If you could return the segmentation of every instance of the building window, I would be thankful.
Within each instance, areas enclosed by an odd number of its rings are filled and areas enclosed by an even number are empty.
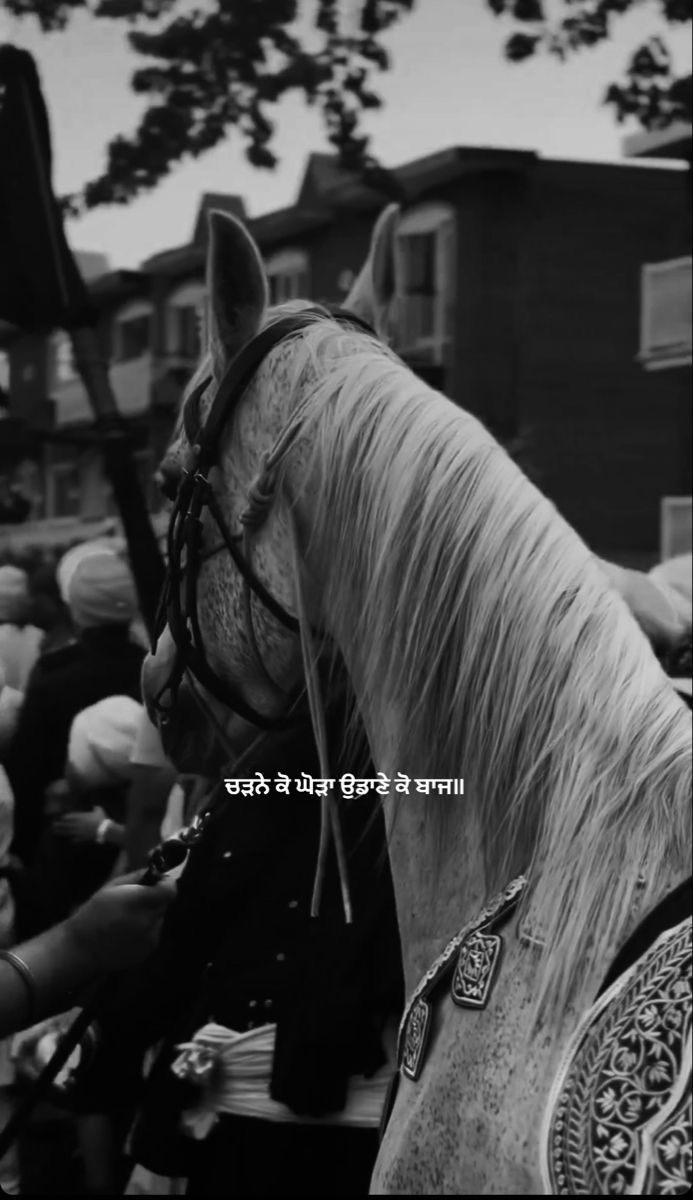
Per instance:
[[[130,361],[138,358],[145,354],[149,348],[150,318],[142,316],[119,322],[117,345],[118,343],[117,361]]]
[[[187,306],[174,308],[169,315],[171,333],[170,342],[170,353],[188,359],[198,360],[201,353],[201,341],[200,316],[195,306]]]
[[[309,261],[306,253],[298,249],[289,249],[281,251],[270,257],[266,264],[270,301],[270,305],[275,306],[289,301],[308,298],[310,294]]]
[[[126,362],[136,360],[149,352],[151,343],[152,310],[147,302],[134,302],[119,311],[114,320],[112,344],[113,348],[113,358],[115,362]]]
[[[691,256],[643,266],[641,280],[641,323],[639,359],[648,370],[691,364],[692,360],[691,324],[692,320],[692,291]]]
[[[429,204],[412,210],[404,215],[398,229],[395,253],[395,275],[398,304],[398,324],[396,348],[403,355],[438,365],[444,364],[452,330],[452,307],[454,298],[455,232],[454,211],[445,205]]]
[[[8,395],[10,387],[10,364],[9,355],[4,351],[0,350],[0,394]]]
[[[690,553],[693,547],[693,498],[685,497],[663,497],[661,501],[660,518],[661,522],[660,541],[660,560],[663,562],[678,555]]]
[[[184,285],[169,296],[166,305],[166,351],[168,355],[195,362],[199,359],[206,340],[206,311],[207,301],[205,285],[200,282],[193,282]]]
[[[58,464],[53,466],[51,470],[52,482],[52,515],[56,517],[70,517],[79,516],[81,512],[82,495],[81,479],[79,469],[75,464]]]
[[[158,512],[162,505],[162,495],[154,480],[155,464],[154,456],[151,450],[145,449],[135,452],[133,457],[135,462],[137,473],[147,508],[151,512]],[[109,482],[104,485],[104,509],[107,516],[120,516],[119,511],[112,488]]]
[[[402,239],[401,251],[402,257],[402,287],[404,295],[434,297],[437,290],[437,233],[435,232],[411,234]]]
[[[63,384],[72,382],[78,375],[74,364],[74,356],[72,343],[69,335],[65,332],[61,331],[54,334],[51,340],[52,352],[52,383],[54,387]]]

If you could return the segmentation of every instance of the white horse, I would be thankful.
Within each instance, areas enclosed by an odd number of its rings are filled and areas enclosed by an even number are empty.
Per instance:
[[[392,791],[385,803],[408,989],[416,1001],[402,1030],[402,1079],[375,1171],[374,1192],[404,1194],[677,1193],[690,1184],[684,1091],[690,1066],[690,998],[679,968],[690,954],[690,922],[679,922],[616,980],[593,1007],[607,971],[641,921],[682,884],[690,870],[691,721],[626,606],[608,583],[601,565],[477,420],[426,386],[375,338],[316,315],[307,328],[277,345],[260,364],[223,431],[210,483],[227,527],[235,532],[252,496],[262,495],[266,518],[250,538],[253,570],[272,597],[300,623],[298,637],[253,597],[251,640],[240,575],[224,552],[200,559],[196,593],[199,630],[209,665],[264,717],[278,716],[314,659],[316,636],[345,660],[377,770],[412,781],[408,794]],[[238,221],[213,214],[208,269],[212,332],[199,416],[204,421],[232,360],[268,323],[267,284],[258,249]],[[429,993],[419,984],[451,937],[465,926],[448,952],[453,984]],[[147,697],[157,694],[168,670],[171,642],[165,636],[143,672]],[[414,779],[464,780],[464,795],[415,790]],[[181,427],[169,460],[168,471],[193,464],[193,451]],[[217,539],[205,515],[205,539]]]

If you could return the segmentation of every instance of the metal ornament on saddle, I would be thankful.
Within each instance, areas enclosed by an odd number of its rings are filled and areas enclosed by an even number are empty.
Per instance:
[[[624,949],[625,960],[617,959],[601,993],[582,1018],[563,1058],[548,1099],[540,1140],[544,1189],[550,1195],[683,1195],[691,1192],[692,1094],[691,916],[678,920],[682,910],[691,910],[691,880],[669,895],[638,926]],[[400,1074],[416,1084],[423,1070],[432,1033],[433,1003],[446,982],[457,1007],[481,1010],[487,1006],[500,969],[503,940],[497,931],[513,916],[527,889],[527,879],[521,875],[500,893],[448,943],[411,995],[401,1022],[398,1044],[398,1069],[393,1078],[381,1121],[381,1138],[393,1109]],[[518,928],[518,938],[527,945],[542,945]],[[645,940],[636,953],[628,950],[641,936]]]

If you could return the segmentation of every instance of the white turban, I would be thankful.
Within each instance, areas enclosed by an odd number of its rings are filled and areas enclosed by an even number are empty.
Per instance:
[[[110,545],[102,540],[95,539],[75,545],[63,555],[56,568],[56,578],[63,603],[68,604],[68,586],[77,567],[83,559],[95,553],[100,553],[104,550],[111,550]]]
[[[23,694],[19,691],[6,685],[5,681],[6,677],[2,663],[0,663],[0,758],[11,740],[15,730],[23,700]]]
[[[114,695],[103,700],[79,713],[72,722],[68,747],[68,765],[71,771],[85,787],[115,786],[127,781],[131,775],[130,759],[143,712],[142,706],[128,696]]]
[[[0,621],[15,624],[20,623],[25,617],[29,597],[28,578],[26,572],[19,568],[12,565],[0,566]]]
[[[68,552],[61,561],[57,570],[58,583],[65,602],[76,625],[86,628],[104,625],[129,624],[136,615],[138,607],[135,585],[128,563],[123,555],[103,542],[87,543]]]

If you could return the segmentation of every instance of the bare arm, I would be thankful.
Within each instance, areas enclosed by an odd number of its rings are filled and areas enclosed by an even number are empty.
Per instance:
[[[30,990],[20,973],[7,961],[0,959],[0,1037],[5,1037],[40,1019],[74,1004],[78,993],[96,976],[97,971],[86,956],[78,940],[74,939],[66,922],[19,947],[15,951],[28,968],[34,981],[35,1007],[33,1013]]]
[[[681,598],[653,580],[642,572],[599,559],[599,564],[606,575],[612,587],[620,594],[647,637],[658,645],[671,646],[690,628],[691,619]]]
[[[34,985],[30,990],[22,974],[10,962],[0,959],[0,1039],[44,1017],[71,1007],[78,1001],[80,993],[107,971],[122,969],[137,964],[149,955],[157,943],[165,911],[175,894],[175,886],[164,881],[152,887],[144,887],[127,879],[113,883],[98,892],[64,922],[36,938],[18,947],[14,951],[29,970]],[[32,1013],[32,992],[35,1007]]]

